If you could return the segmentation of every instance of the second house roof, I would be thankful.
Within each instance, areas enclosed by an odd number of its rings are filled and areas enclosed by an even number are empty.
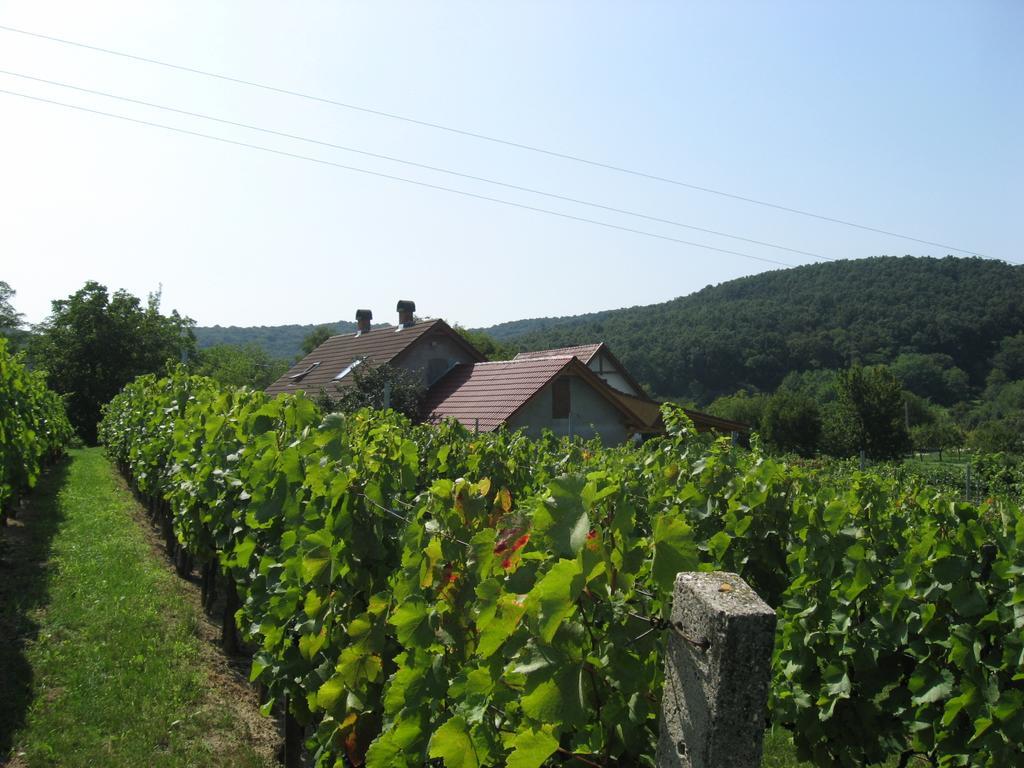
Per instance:
[[[575,374],[585,381],[623,415],[625,421],[632,423],[636,421],[636,415],[617,398],[612,390],[573,354],[458,365],[432,386],[428,393],[424,411],[430,421],[437,422],[447,418],[454,418],[470,429],[478,427],[480,431],[491,431],[505,423],[545,388],[549,383],[562,374]]]
[[[346,387],[351,385],[352,376],[337,377],[357,360],[370,367],[398,361],[420,340],[439,335],[447,337],[466,350],[469,357],[483,361],[483,355],[441,319],[423,321],[398,329],[394,327],[376,327],[361,333],[345,334],[331,337],[295,364],[282,376],[265,390],[268,395],[301,392],[317,394],[322,388],[331,391],[337,386]]]

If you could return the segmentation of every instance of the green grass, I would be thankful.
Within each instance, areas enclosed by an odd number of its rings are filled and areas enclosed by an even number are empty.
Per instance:
[[[785,728],[774,728],[765,732],[763,756],[761,768],[795,768],[811,765],[807,763],[802,763],[797,760],[795,755],[796,751],[789,733]]]
[[[250,729],[221,687],[198,632],[201,615],[182,583],[152,549],[135,517],[138,507],[98,448],[72,451],[70,459],[43,479],[21,524],[20,537],[6,535],[5,569],[0,572],[0,692],[0,764],[9,748],[13,766],[258,766],[270,764],[249,742]]]
[[[796,750],[793,744],[791,733],[784,728],[771,728],[765,735],[763,758],[760,768],[813,768],[813,763],[799,761],[796,757]],[[899,761],[899,757],[895,756],[878,765],[878,768],[897,768]]]

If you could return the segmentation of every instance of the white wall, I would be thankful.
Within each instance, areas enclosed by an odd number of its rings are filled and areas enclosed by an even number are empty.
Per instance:
[[[619,371],[619,370],[605,354],[601,352],[592,359],[589,364],[590,369],[594,372],[613,388],[625,393],[641,397],[642,393],[638,392]]]
[[[577,376],[570,376],[571,424],[573,435],[588,439],[599,436],[605,445],[621,444],[628,436],[623,416],[613,405]],[[548,429],[560,436],[568,436],[570,429],[570,419],[552,419],[552,385],[549,384],[529,403],[508,422],[509,429],[521,429],[531,437],[539,437],[543,429]]]
[[[456,363],[471,363],[476,361],[461,346],[448,337],[441,334],[428,333],[426,337],[418,341],[398,362],[401,367],[420,373],[424,384],[429,386],[452,365]],[[432,370],[431,361],[438,361]]]

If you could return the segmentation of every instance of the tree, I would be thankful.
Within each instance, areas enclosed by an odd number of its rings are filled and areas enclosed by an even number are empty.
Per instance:
[[[15,292],[8,283],[0,280],[0,334],[7,336],[8,332],[17,330],[22,324],[22,314],[15,311],[11,303]]]
[[[837,375],[836,384],[837,398],[826,426],[828,452],[838,455],[853,455],[862,450],[869,459],[884,459],[900,457],[910,449],[910,439],[905,424],[903,392],[899,380],[884,366],[861,367],[856,365]]]
[[[0,280],[0,337],[7,339],[8,350],[13,353],[20,351],[25,347],[30,336],[29,332],[23,328],[23,315],[14,309],[12,302],[15,292],[6,282]]]
[[[311,353],[333,335],[331,329],[326,326],[319,326],[304,337],[301,346],[305,356]]]
[[[485,356],[488,361],[509,360],[516,355],[515,347],[501,342],[484,332],[478,331],[472,331],[455,324],[453,329]]]
[[[1006,452],[1016,454],[1024,454],[1024,411],[1005,418],[991,420],[984,422],[971,432],[967,441],[970,448],[985,453]]]
[[[352,412],[363,408],[390,409],[400,412],[413,420],[418,420],[421,416],[422,405],[426,394],[426,387],[419,375],[411,371],[391,365],[384,364],[373,368],[366,366],[357,366],[352,372],[353,384],[345,388],[339,387],[333,396],[325,390],[321,391],[318,402],[326,410]]]
[[[742,390],[732,395],[719,397],[707,407],[708,413],[724,418],[750,425],[755,431],[761,432],[763,423],[763,415],[767,399],[766,395],[752,394]]]
[[[236,387],[247,386],[257,389],[263,389],[282,375],[290,367],[286,361],[272,358],[258,345],[251,343],[243,345],[222,344],[199,350],[195,359],[194,368],[197,373],[210,377],[225,385]]]
[[[106,287],[90,280],[84,287],[67,298],[53,301],[51,316],[35,330],[39,331],[30,344],[30,355],[36,367],[47,371],[48,386],[67,397],[69,419],[85,442],[94,443],[102,405],[109,401],[125,384],[140,374],[162,371],[169,361],[188,360],[195,350],[194,321],[173,311],[168,317],[159,313],[160,292],[150,295],[145,306],[134,296],[120,289],[110,297]]]
[[[938,451],[941,462],[943,450],[962,446],[964,441],[964,435],[961,429],[947,416],[942,416],[930,422],[911,427],[910,434],[914,450],[919,452],[932,451]]]
[[[767,399],[762,415],[761,434],[769,445],[780,451],[791,451],[810,456],[817,450],[822,431],[822,420],[820,410],[814,400],[802,394],[782,389]]]
[[[942,354],[904,353],[897,357],[891,365],[891,370],[901,382],[904,388],[920,396],[941,404],[949,404],[966,398],[969,390],[969,379],[965,372],[954,365],[952,357]]]
[[[1024,333],[1019,333],[1013,336],[1006,337],[1001,340],[998,350],[993,359],[993,369],[1002,372],[1007,380],[1024,379]]]

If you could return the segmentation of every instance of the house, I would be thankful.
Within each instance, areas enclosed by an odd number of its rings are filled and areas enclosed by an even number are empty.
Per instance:
[[[661,418],[660,403],[648,397],[642,387],[612,352],[606,343],[602,343],[519,353],[514,360],[526,360],[561,355],[574,355],[607,384],[617,398],[634,414],[635,432],[642,434],[659,434],[665,431]],[[750,425],[714,416],[691,409],[683,408],[699,432],[712,431],[742,435],[750,432]]]
[[[427,390],[423,414],[426,421],[438,422],[452,417],[473,431],[491,431],[503,426],[537,437],[545,428],[559,435],[601,439],[606,444],[617,444],[635,436],[664,433],[659,402],[652,400],[605,343],[521,353],[510,361],[486,362],[484,356],[442,320],[415,320],[415,303],[399,301],[397,326],[371,328],[372,313],[368,310],[356,311],[358,332],[331,337],[265,390],[270,395],[303,391],[314,396],[324,390],[330,394],[353,384],[352,372],[360,366],[374,367],[389,364],[419,373]],[[750,431],[746,425],[688,410],[698,429],[738,433]]]
[[[428,420],[436,422],[452,417],[473,431],[491,431],[502,426],[522,430],[531,437],[539,437],[544,428],[563,436],[577,436],[587,439],[598,437],[606,444],[621,443],[644,427],[636,415],[587,365],[574,355],[555,355],[503,361],[456,365],[428,391],[424,412]]]
[[[642,387],[612,353],[607,344],[600,343],[530,352],[522,352],[516,355],[515,360],[524,360],[563,355],[575,356],[610,386],[620,392],[637,397],[646,398]]]
[[[412,301],[399,301],[397,326],[371,327],[372,311],[363,309],[357,310],[356,317],[358,331],[354,333],[333,336],[303,358],[265,390],[269,396],[302,391],[314,397],[322,391],[332,394],[353,384],[352,372],[359,366],[374,368],[384,364],[394,365],[419,373],[425,386],[429,387],[456,364],[482,362],[485,357],[458,333],[440,319],[421,321],[414,319],[415,305]]]

